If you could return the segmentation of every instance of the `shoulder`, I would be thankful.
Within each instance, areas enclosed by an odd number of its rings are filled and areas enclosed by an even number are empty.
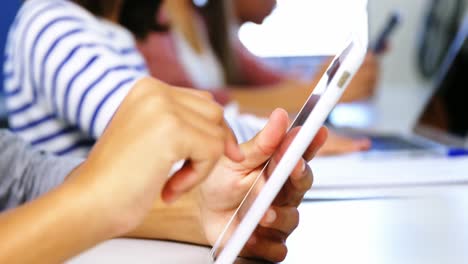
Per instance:
[[[117,43],[127,46],[135,46],[133,37],[127,30],[120,26],[94,16],[94,15],[85,9],[71,1],[63,0],[27,0],[23,5],[17,14],[15,21],[10,29],[9,42],[13,42],[25,47],[34,49],[35,46],[50,47],[56,44],[65,45],[87,42],[102,43],[117,45]]]
[[[61,17],[72,17],[86,21],[90,22],[91,21],[96,20],[92,14],[78,5],[70,1],[64,0],[27,0],[21,7],[17,14],[15,21],[16,26],[19,26],[27,24],[31,25],[31,24],[40,20],[55,19]]]
[[[103,20],[96,17],[91,13],[85,9],[71,1],[63,0],[27,0],[22,6],[18,12],[14,22],[10,29],[11,34],[17,36],[22,39],[33,39],[38,35],[43,35],[48,34],[57,35],[67,30],[80,28],[82,32],[105,36],[109,35],[109,31],[125,30],[117,26],[113,28],[108,26]]]
[[[69,1],[63,0],[26,0],[18,12],[14,21],[10,29],[8,40],[15,46],[20,45],[24,48],[29,48],[34,43],[36,39],[43,39],[42,35],[49,35],[53,38],[53,35],[58,35],[68,27],[77,25],[83,27],[95,20],[91,14],[77,5]]]

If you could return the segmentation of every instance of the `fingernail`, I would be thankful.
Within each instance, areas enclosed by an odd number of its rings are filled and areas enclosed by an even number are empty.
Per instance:
[[[273,210],[269,210],[267,213],[265,221],[266,221],[266,223],[270,224],[274,222],[275,221],[277,216],[275,211]]]
[[[173,204],[178,198],[179,195],[174,192],[171,192],[170,194],[165,197],[164,202],[169,205]]]
[[[247,243],[248,245],[252,245],[256,244],[257,240],[255,236],[256,235],[252,235],[248,241]]]
[[[164,200],[167,205],[171,205],[175,203],[174,202],[177,200],[173,197],[169,197],[171,198],[168,198]]]
[[[302,166],[301,171],[304,172],[306,171],[306,163],[303,159],[302,162]]]

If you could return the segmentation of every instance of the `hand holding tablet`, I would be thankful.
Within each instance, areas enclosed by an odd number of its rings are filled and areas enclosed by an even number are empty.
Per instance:
[[[234,214],[225,216],[228,223],[214,245],[212,252],[212,256],[216,264],[233,263],[272,204],[282,189],[287,188],[289,177],[294,170],[300,170],[302,158],[310,144],[316,136],[331,111],[337,102],[352,78],[361,65],[366,53],[366,46],[354,37],[343,51],[336,57],[316,87],[282,141],[272,155],[270,160],[265,162],[263,169],[258,171],[253,171],[256,175],[254,180],[246,182],[252,183],[249,187],[247,194]],[[299,204],[300,200],[298,201],[290,201]]]
[[[266,127],[253,139],[240,146],[247,159],[241,162],[234,162],[226,158],[222,158],[213,172],[203,184],[200,192],[201,198],[199,204],[201,209],[202,223],[204,234],[210,244],[214,244],[224,227],[236,210],[264,167],[265,162],[269,160],[284,139],[290,123],[287,113],[282,108],[273,112]],[[253,257],[274,262],[282,261],[286,250],[285,240],[297,226],[299,220],[298,207],[305,193],[310,189],[313,179],[310,167],[307,163],[315,154],[326,140],[327,132],[324,127],[315,138],[313,143],[309,147],[303,159],[300,161],[268,211],[266,216],[260,223],[258,228],[240,254],[245,257]],[[274,214],[271,222],[271,214]],[[275,238],[270,237],[274,234]]]

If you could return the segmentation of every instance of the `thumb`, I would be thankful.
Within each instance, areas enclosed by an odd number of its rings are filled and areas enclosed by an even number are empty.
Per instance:
[[[267,124],[253,139],[241,145],[242,152],[244,153],[245,157],[244,161],[239,164],[245,169],[254,169],[261,165],[268,160],[279,146],[286,134],[289,124],[289,120],[287,112],[282,109],[276,109],[271,115]]]

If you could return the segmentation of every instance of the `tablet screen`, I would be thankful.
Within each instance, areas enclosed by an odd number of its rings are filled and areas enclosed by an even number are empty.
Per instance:
[[[328,69],[306,102],[288,131],[285,138],[272,156],[256,179],[239,207],[222,233],[213,247],[212,253],[212,257],[215,258],[220,254],[223,249],[225,244],[229,239],[234,231],[257,197],[261,189],[266,183],[287,149],[304,124],[315,107],[320,100],[322,95],[326,92],[329,85],[336,78],[336,74],[342,65],[342,63],[353,48],[353,43],[351,42],[343,52],[333,60]],[[343,81],[343,86],[350,76],[342,75],[341,79],[345,78]]]

